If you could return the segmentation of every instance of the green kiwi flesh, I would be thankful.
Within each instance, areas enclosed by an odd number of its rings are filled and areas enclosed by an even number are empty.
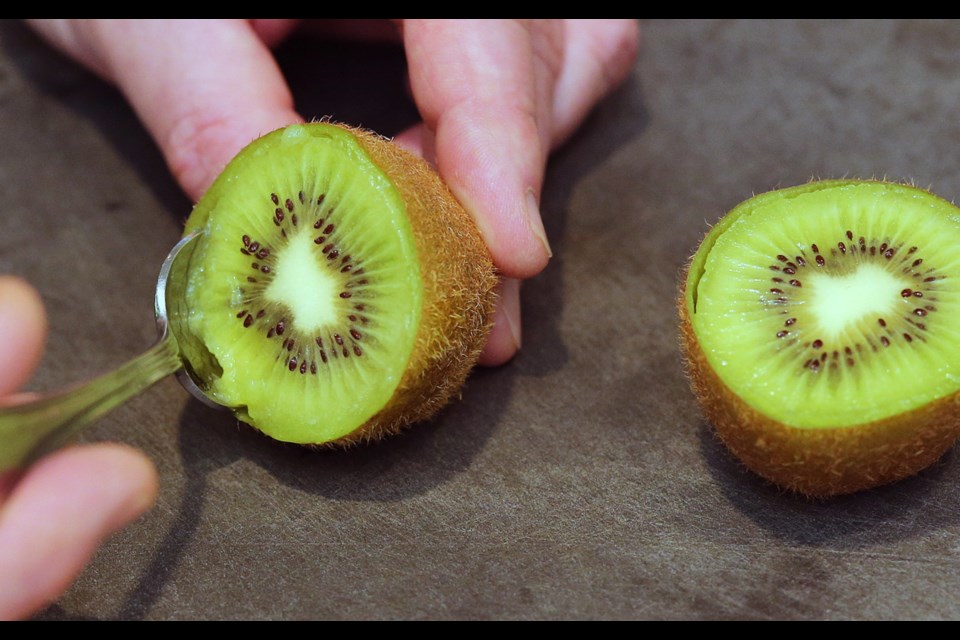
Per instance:
[[[318,444],[375,438],[430,415],[452,395],[474,363],[485,338],[495,282],[492,265],[477,231],[461,208],[451,225],[471,242],[451,250],[433,246],[450,244],[451,238],[431,236],[412,218],[445,215],[445,211],[419,211],[430,196],[459,207],[442,184],[420,159],[399,150],[383,150],[392,144],[372,134],[327,123],[298,124],[268,134],[251,143],[230,163],[191,213],[185,232],[201,229],[205,232],[192,259],[188,286],[189,332],[197,339],[187,354],[188,365],[213,400],[232,409],[239,418],[279,441]],[[424,328],[434,315],[455,313],[454,309],[440,309],[427,279],[475,292],[459,315],[471,326],[453,339],[458,367],[448,386],[434,384],[430,363],[445,361],[443,347],[425,347],[424,332],[452,332],[447,328]],[[426,253],[451,254],[477,267],[465,283],[443,281],[442,267],[423,258]],[[379,153],[403,156],[389,170],[373,158]],[[424,384],[444,390],[440,397],[435,391],[409,391]],[[415,178],[405,175],[407,166],[414,167]],[[425,357],[415,350],[435,350]]]
[[[687,268],[679,302],[684,350],[695,393],[721,438],[751,468],[776,483],[812,496],[846,493],[890,482],[915,472],[936,460],[960,434],[960,414],[952,408],[960,393],[960,208],[920,188],[880,181],[840,180],[817,182],[758,195],[738,205],[709,232]]]

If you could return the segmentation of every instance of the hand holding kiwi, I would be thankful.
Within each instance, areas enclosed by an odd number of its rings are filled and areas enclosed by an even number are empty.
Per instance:
[[[818,182],[758,195],[738,205],[707,234],[685,272],[679,300],[682,342],[693,387],[707,417],[724,443],[751,469],[782,487],[812,496],[831,496],[886,484],[915,473],[937,460],[960,436],[960,264],[960,208],[917,187],[878,181],[841,180]]]
[[[480,354],[490,326],[497,280],[489,253],[473,221],[426,162],[372,133],[325,123],[288,126],[257,139],[236,156],[193,210],[185,231],[205,231],[193,255],[186,294],[192,347],[185,345],[183,355],[192,374],[215,401],[232,409],[238,417],[276,439],[305,444],[345,443],[378,438],[431,415],[457,392]]]
[[[352,122],[366,112],[366,125],[392,136],[430,161],[477,222],[504,281],[493,327],[480,360],[485,365],[506,363],[521,346],[520,280],[535,276],[546,266],[551,251],[540,218],[540,196],[547,154],[570,137],[594,106],[630,74],[639,44],[639,23],[636,19],[600,20],[261,20],[211,19],[207,20],[32,20],[28,23],[53,45],[119,88],[156,141],[177,181],[192,200],[199,199],[230,159],[252,139],[280,127],[330,113],[331,104],[314,105],[312,112],[297,112],[293,103],[309,86],[323,86],[359,107],[336,116]],[[308,41],[326,38],[361,43],[394,43],[397,58],[405,57],[409,94],[398,88],[407,83],[372,67],[381,55],[369,56],[363,82],[340,83],[339,68],[350,47],[330,58],[302,60],[310,55],[328,55]],[[287,38],[301,40],[305,56],[286,65],[277,62],[272,49]],[[403,131],[392,130],[396,112],[407,112],[411,97],[422,119]],[[292,87],[284,71],[293,73]]]

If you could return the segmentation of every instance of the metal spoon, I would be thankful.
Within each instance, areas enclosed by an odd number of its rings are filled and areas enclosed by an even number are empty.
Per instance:
[[[183,329],[186,311],[183,306],[188,267],[201,234],[196,231],[181,240],[170,252],[162,265],[156,289],[155,314],[160,337],[157,343],[146,352],[112,371],[84,384],[51,394],[23,404],[0,409],[0,472],[25,467],[41,456],[66,444],[70,437],[111,410],[166,376],[176,373],[182,384],[195,396],[210,406],[221,407],[204,393],[201,382],[194,379],[181,354],[181,345],[193,339]]]

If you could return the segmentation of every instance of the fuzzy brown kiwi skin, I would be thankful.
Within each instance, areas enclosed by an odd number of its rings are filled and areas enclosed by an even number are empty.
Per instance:
[[[952,446],[960,435],[960,393],[942,398],[917,409],[881,420],[835,429],[799,429],[773,419],[750,407],[721,380],[710,365],[700,346],[692,325],[686,288],[689,266],[683,272],[678,300],[681,347],[691,385],[705,416],[726,446],[750,469],[781,487],[814,498],[823,498],[856,492],[894,482],[914,474],[934,463]]]
[[[475,223],[431,166],[421,158],[404,150],[389,140],[366,130],[337,125],[350,131],[373,161],[390,179],[398,190],[406,206],[420,262],[421,278],[424,289],[422,315],[410,361],[392,398],[376,415],[350,434],[326,444],[345,445],[378,439],[397,432],[414,423],[430,418],[458,394],[479,357],[490,331],[499,280],[489,252]]]

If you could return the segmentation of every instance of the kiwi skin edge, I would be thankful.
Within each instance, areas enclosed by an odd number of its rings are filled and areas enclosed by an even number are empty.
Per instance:
[[[401,380],[389,403],[357,430],[333,442],[339,445],[379,439],[432,416],[449,402],[460,390],[482,351],[491,327],[499,280],[489,252],[475,223],[439,176],[425,160],[401,148],[391,141],[367,130],[344,127],[349,130],[374,162],[394,184],[404,201],[416,244],[424,289],[423,310],[412,353]]]
[[[944,454],[960,436],[960,392],[936,400],[914,410],[864,424],[828,429],[799,429],[772,419],[749,406],[722,381],[710,365],[698,342],[691,320],[692,296],[687,296],[692,258],[681,273],[681,284],[677,302],[680,319],[680,345],[690,383],[706,419],[713,426],[718,437],[745,466],[766,479],[788,490],[814,498],[822,498],[851,493],[894,482],[914,474],[932,464]]]

